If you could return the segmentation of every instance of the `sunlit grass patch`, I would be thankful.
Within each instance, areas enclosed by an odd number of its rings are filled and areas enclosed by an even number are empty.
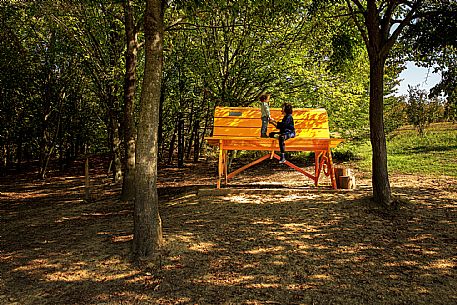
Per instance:
[[[457,177],[457,129],[453,128],[444,129],[431,127],[425,131],[424,136],[420,136],[415,130],[405,130],[399,131],[387,138],[388,161],[389,171],[407,174],[447,175]],[[356,162],[360,168],[367,171],[371,171],[371,145],[368,141],[355,147],[355,155],[360,158]]]

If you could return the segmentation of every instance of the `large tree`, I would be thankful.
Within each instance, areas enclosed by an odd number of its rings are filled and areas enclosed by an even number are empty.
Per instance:
[[[386,0],[369,0],[365,1],[353,0],[345,0],[352,19],[360,32],[367,48],[370,65],[370,104],[369,108],[370,124],[370,138],[373,152],[372,155],[372,173],[373,195],[375,201],[380,204],[386,206],[391,206],[393,202],[388,174],[386,141],[384,123],[384,83],[385,65],[391,51],[399,36],[406,27],[410,25],[413,20],[417,18],[424,1],[420,0],[407,1],[403,0],[394,1]]]
[[[145,35],[145,55],[146,59],[140,104],[140,114],[137,139],[135,162],[135,170],[136,192],[134,208],[134,236],[132,249],[134,258],[138,263],[155,255],[162,245],[162,228],[158,205],[157,182],[158,138],[158,132],[159,110],[162,76],[163,57],[164,13],[165,0],[147,0],[144,25]]]

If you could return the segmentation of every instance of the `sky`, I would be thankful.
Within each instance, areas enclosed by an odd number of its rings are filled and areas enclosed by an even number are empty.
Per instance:
[[[441,80],[441,75],[434,73],[433,74],[431,69],[426,68],[418,67],[412,62],[407,62],[406,66],[407,68],[401,73],[399,77],[401,81],[398,89],[397,96],[406,95],[408,94],[408,85],[414,86],[420,85],[420,89],[423,89],[428,91],[436,84]]]

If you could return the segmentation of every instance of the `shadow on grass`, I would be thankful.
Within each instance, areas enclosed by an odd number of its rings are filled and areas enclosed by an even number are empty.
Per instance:
[[[418,147],[404,149],[404,151],[402,152],[398,152],[395,154],[404,154],[408,155],[418,153],[429,153],[436,152],[453,151],[457,150],[457,145],[426,145],[422,146],[416,146]]]

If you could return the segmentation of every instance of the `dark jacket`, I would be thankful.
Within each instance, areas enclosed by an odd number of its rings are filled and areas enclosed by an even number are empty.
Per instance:
[[[285,115],[282,120],[282,121],[277,123],[277,127],[280,131],[281,133],[286,134],[284,133],[290,134],[290,137],[294,137],[295,135],[294,121],[293,118],[291,114],[285,114]]]

